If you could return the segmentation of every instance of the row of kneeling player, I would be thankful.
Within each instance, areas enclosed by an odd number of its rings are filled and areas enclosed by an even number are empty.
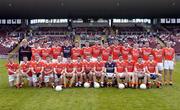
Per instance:
[[[139,57],[137,62],[132,60],[132,55],[128,55],[128,60],[124,61],[122,56],[119,54],[119,61],[114,61],[110,55],[107,62],[102,61],[101,57],[97,57],[97,61],[92,62],[89,55],[84,62],[80,56],[76,62],[72,62],[71,58],[67,58],[67,62],[63,62],[63,57],[58,55],[57,62],[52,62],[51,58],[49,57],[46,58],[46,61],[43,61],[39,55],[36,55],[34,61],[28,61],[27,57],[23,57],[23,61],[19,64],[14,62],[13,58],[10,58],[7,65],[8,73],[9,83],[11,87],[15,86],[19,88],[23,87],[25,78],[27,79],[29,86],[38,87],[53,87],[60,85],[65,88],[76,86],[74,87],[82,86],[86,82],[90,83],[93,87],[93,84],[98,83],[102,87],[111,86],[115,86],[122,83],[127,87],[138,88],[140,84],[144,84],[150,87],[154,84],[159,88],[162,84],[162,75],[158,71],[158,67],[153,55],[149,55],[149,60],[144,62],[142,57]]]

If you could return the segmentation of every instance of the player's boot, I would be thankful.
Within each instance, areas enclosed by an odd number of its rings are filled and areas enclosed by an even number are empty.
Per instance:
[[[169,86],[170,84],[172,87],[173,83],[174,82],[169,82]]]
[[[18,90],[20,88],[20,84],[17,84],[15,85]]]
[[[78,85],[80,88],[82,86],[82,82],[79,82]]]
[[[138,83],[135,84],[135,89],[139,88],[138,87]]]
[[[167,85],[169,83],[166,81],[165,80],[164,85]]]
[[[55,88],[55,84],[53,83],[51,84],[52,88]]]
[[[152,83],[150,82],[148,82],[147,85],[148,88],[152,88]]]
[[[104,82],[102,82],[100,83],[101,87],[104,87]]]
[[[128,87],[128,83],[124,83],[126,89]]]
[[[79,83],[77,82],[75,85],[75,87],[78,87]]]
[[[159,82],[156,83],[157,88],[161,88],[161,83]]]

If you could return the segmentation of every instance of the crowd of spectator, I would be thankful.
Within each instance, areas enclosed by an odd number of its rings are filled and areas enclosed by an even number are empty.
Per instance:
[[[176,48],[179,46],[180,46],[180,34],[166,34],[162,33],[152,34],[151,33],[147,34],[148,33],[140,34],[126,34],[128,35],[121,34],[121,28],[104,28],[100,27],[102,28],[75,28],[70,30],[63,28],[40,28],[34,32],[38,33],[38,35],[31,34],[27,34],[28,36],[30,45],[37,41],[41,43],[45,42],[52,43],[56,41],[59,41],[59,44],[64,44],[62,43],[66,40],[69,40],[69,42],[73,43],[74,40],[76,35],[80,35],[80,40],[84,41],[88,40],[89,41],[102,41],[102,43],[106,41],[107,40],[110,45],[114,40],[118,40],[120,42],[128,42],[130,45],[134,43],[139,43],[140,45],[147,41],[149,42],[151,47],[153,47],[158,43],[158,39],[159,39],[164,43],[168,42],[166,41],[171,41],[173,45],[178,52],[180,52],[180,49]],[[11,50],[18,45],[18,43],[21,41],[21,37],[9,36],[2,34],[0,34],[0,43],[1,47],[7,48]],[[56,35],[50,33],[56,32],[60,31],[59,32],[65,32],[61,35]],[[42,33],[46,33],[45,35]],[[47,33],[48,31],[48,35]]]

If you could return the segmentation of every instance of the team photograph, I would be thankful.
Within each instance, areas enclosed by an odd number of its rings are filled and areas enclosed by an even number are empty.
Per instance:
[[[0,98],[1,96],[0,110],[55,110],[59,109],[64,110],[180,110],[179,104],[180,92],[180,23],[180,14],[178,10],[180,6],[179,1],[175,0],[170,1],[166,0],[148,1],[134,0],[136,1],[126,0],[128,1],[120,0],[96,0],[88,1],[79,0],[75,1],[69,0],[56,0],[52,1],[48,0],[36,0],[18,1],[1,1],[2,6],[0,12]]]

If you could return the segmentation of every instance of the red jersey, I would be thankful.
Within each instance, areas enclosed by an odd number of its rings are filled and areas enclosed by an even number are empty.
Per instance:
[[[126,61],[126,67],[128,72],[134,72],[135,61],[131,60],[133,61]]]
[[[165,47],[167,48],[163,48],[164,58],[166,60],[173,60],[175,54],[175,50],[173,48],[169,48]]]
[[[163,57],[163,50],[161,49],[154,49],[153,51],[154,59],[157,63],[158,62],[162,63]]]
[[[49,75],[51,70],[52,71],[53,71],[54,67],[53,63],[47,63],[47,61],[44,65],[44,73],[45,75]]]
[[[20,67],[23,72],[27,72],[28,70],[31,66],[30,67],[30,62],[25,62],[27,63],[23,62],[20,64]]]
[[[104,61],[108,61],[109,56],[111,56],[111,48],[109,47],[105,48],[102,49],[101,57],[102,55],[102,60]]]
[[[64,63],[60,63],[56,62],[58,63],[54,63],[54,67],[57,73],[55,74],[62,74],[62,73],[65,68],[65,64]]]
[[[144,70],[146,66],[144,63],[137,63],[139,62],[135,63],[135,67],[137,70],[138,71],[144,71]]]
[[[41,56],[41,48],[32,48],[32,60],[36,59],[35,58],[35,55],[37,55]]]
[[[131,51],[132,56],[134,61],[136,61],[137,63],[138,58],[140,55],[140,50],[138,49],[133,48]]]
[[[33,69],[35,73],[40,73],[42,70],[44,66],[44,62],[40,61],[39,62],[33,61],[35,62],[31,62],[31,66]]]
[[[148,47],[150,48],[148,48],[145,47],[141,49],[143,57],[143,58],[146,62],[149,58],[149,55],[152,54],[152,48]]]
[[[76,72],[81,72],[84,66],[83,62],[76,62],[74,65],[76,69]]]
[[[42,53],[41,55],[43,60],[46,60],[46,57],[51,55],[51,48],[42,48],[41,54]]]
[[[128,58],[128,54],[129,54],[131,49],[128,47],[127,48],[123,46],[121,49],[121,53],[124,60],[127,60]]]
[[[86,61],[84,62],[82,63],[84,63],[85,71],[91,71],[94,67],[94,62],[89,61],[91,62]]]
[[[97,45],[99,46],[94,45],[93,47],[92,45],[92,57],[97,58],[99,55],[100,57],[101,51],[101,46]]]
[[[90,47],[84,47],[83,50],[83,54],[85,60],[87,56],[92,56],[92,48]]]
[[[72,53],[71,56],[73,60],[77,60],[78,56],[82,56],[82,49],[80,48],[72,48],[71,53]]]
[[[116,64],[117,72],[120,73],[125,72],[126,64],[126,62],[122,61],[117,61]]]
[[[98,62],[98,61],[94,63],[95,70],[98,71],[102,71],[103,69],[104,66],[105,68],[105,62],[103,61]]]
[[[57,57],[61,54],[62,50],[62,47],[52,47],[51,49],[53,58],[56,59],[57,59]]]
[[[9,69],[15,72],[19,69],[19,64],[17,63],[10,63],[6,64],[7,69]],[[13,75],[14,73],[8,71],[8,75]]]
[[[112,46],[112,50],[113,60],[117,60],[119,58],[119,54],[121,54],[121,46]]]
[[[66,70],[69,74],[70,73],[73,72],[74,66],[74,64],[72,63],[67,63],[65,64]]]
[[[146,64],[147,70],[151,73],[155,73],[156,71],[157,62],[155,61],[147,61]]]

